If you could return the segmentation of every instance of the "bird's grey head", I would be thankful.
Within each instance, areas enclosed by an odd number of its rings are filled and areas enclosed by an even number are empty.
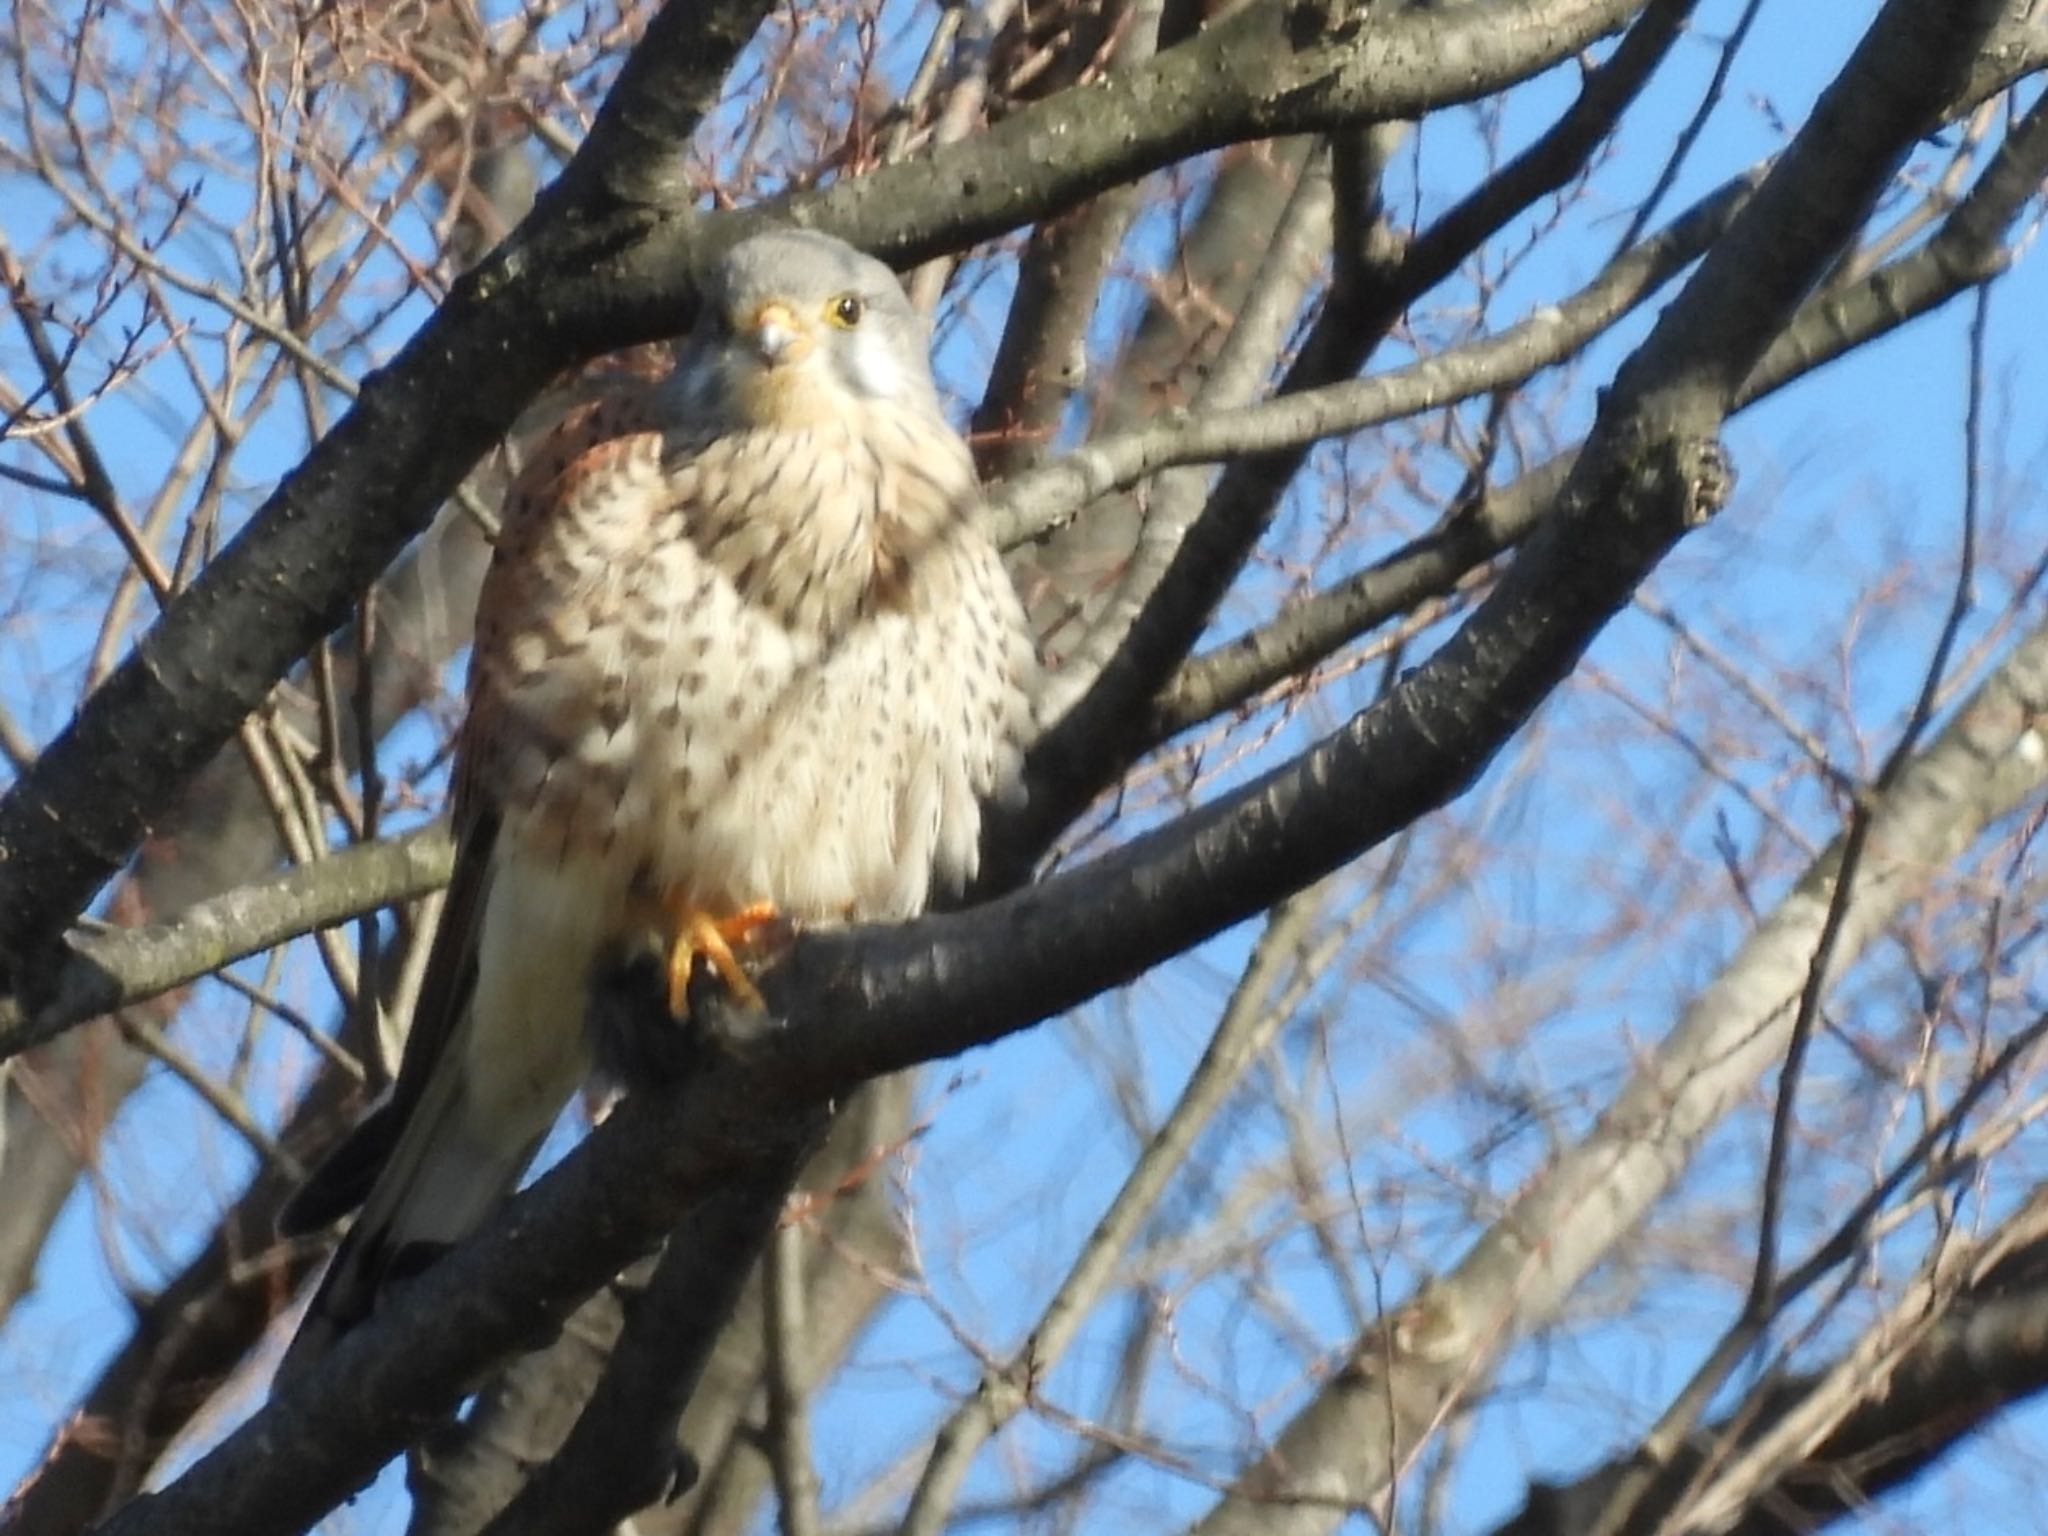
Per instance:
[[[893,402],[937,414],[939,407],[927,357],[928,331],[889,268],[834,237],[800,229],[778,229],[748,237],[731,248],[704,280],[701,317],[677,371],[685,403],[694,412],[749,426],[802,427],[841,417],[860,403]]]

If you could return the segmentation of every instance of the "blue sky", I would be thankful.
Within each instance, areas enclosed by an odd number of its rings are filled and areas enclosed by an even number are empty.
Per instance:
[[[1364,1082],[1375,1058],[1401,1061],[1440,1049],[1441,1031],[1498,996],[1502,978],[1459,968],[1474,929],[1528,931],[1518,986],[1556,989],[1560,1015],[1500,1069],[1505,1081],[1563,1104],[1562,1124],[1588,1118],[1627,1063],[1617,1039],[1654,1034],[1740,937],[1732,918],[1678,926],[1634,947],[1601,940],[1626,896],[1663,895],[1713,862],[1716,837],[1769,838],[1729,793],[1674,804],[1660,844],[1617,843],[1616,830],[1668,799],[1683,765],[1669,744],[1631,727],[1609,692],[1577,686],[1418,847],[1443,853],[1474,827],[1518,840],[1522,853],[1400,938],[1400,976],[1339,975],[1324,988],[1325,1039],[1297,1030],[1284,1054],[1310,1075],[1321,1049]],[[1788,706],[1845,749],[1853,727],[1884,741],[1932,643],[1955,548],[1968,306],[1956,304],[1750,412],[1728,434],[1741,479],[1735,503],[1659,572],[1652,594],[1769,670],[1839,653],[1840,675]],[[963,1382],[947,1316],[1007,1343],[1053,1285],[1130,1161],[1094,1044],[1128,1028],[1142,1045],[1142,1099],[1158,1114],[1192,1067],[1249,940],[1240,929],[1110,1001],[931,1075],[932,1123],[904,1170],[935,1301],[891,1306],[818,1408],[816,1435],[828,1502],[889,1461],[930,1418],[930,1377]],[[1454,1493],[1455,1529],[1482,1529],[1518,1505],[1530,1477],[1562,1478],[1618,1448],[1637,1414],[1675,1387],[1730,1313],[1724,1278],[1676,1275],[1648,1311],[1578,1326],[1511,1360],[1500,1402],[1477,1422]],[[30,1467],[67,1400],[124,1335],[126,1315],[90,1200],[68,1207],[37,1288],[0,1338],[1,1481]],[[1215,1476],[1228,1476],[1249,1430],[1207,1387],[1227,1381],[1272,1430],[1298,1400],[1302,1356],[1230,1286],[1189,1283],[1173,1297],[1181,1357],[1148,1427]],[[98,533],[1,489],[0,513],[67,549],[30,571],[2,544],[0,700],[40,738],[60,724],[92,633],[94,579],[115,557]],[[1710,3],[1586,199],[1563,214],[1568,235],[1534,244],[1487,300],[1490,327],[1568,292],[1599,269],[1714,63],[1710,48],[1740,7]],[[1779,145],[1843,57],[1874,3],[1831,7],[1766,4],[1730,92],[1662,210],[1664,216]],[[128,1106],[110,1160],[122,1187],[176,1235],[160,1253],[129,1232],[118,1246],[144,1276],[163,1276],[249,1171],[249,1155],[160,1074]],[[2048,374],[2026,320],[2048,311],[2048,274],[2037,258],[2000,284],[1994,303],[1991,511],[2017,546],[2048,532],[2039,472],[2048,461]],[[1434,1163],[1468,1155],[1474,1108],[1451,1100],[1408,1118],[1361,1094],[1353,1172],[1365,1188],[1414,1187],[1384,1279],[1388,1301],[1468,1241]],[[1967,1455],[1865,1523],[1871,1531],[1942,1526],[1966,1500],[1975,1530],[2030,1529],[2011,1457]],[[1395,172],[1393,205],[1439,209],[1469,185],[1487,150],[1476,119],[1450,113],[1430,123]],[[1662,697],[1672,668],[1668,635],[1646,616],[1619,617],[1589,659],[1620,690]],[[1162,1529],[1208,1504],[1201,1483],[1137,1464],[1114,1474],[1107,1498],[1137,1526]],[[1557,431],[1582,429],[1597,386],[1648,327],[1646,312],[1531,394],[1560,401]],[[1294,1278],[1300,1327],[1327,1347],[1346,1330],[1340,1300],[1312,1275],[1306,1236],[1296,1229],[1270,1248],[1273,1273]],[[1250,1101],[1225,1113],[1196,1162],[1218,1186],[1275,1147],[1273,1118]],[[1053,1466],[1076,1448],[1071,1435],[1022,1423],[976,1473],[968,1496],[1002,1492],[1017,1465]],[[1088,1405],[1111,1376],[1121,1320],[1111,1309],[1049,1383],[1053,1400]],[[1509,148],[1548,121],[1574,83],[1563,71],[1519,94],[1500,131]],[[235,462],[248,505],[297,457],[300,441],[282,427]],[[1910,618],[1865,630],[1852,622],[1870,590],[1893,579],[1926,587]],[[1503,1195],[1544,1150],[1526,1135],[1473,1166],[1475,1183]],[[1346,555],[1360,560],[1400,538],[1398,509],[1362,508]],[[108,439],[155,437],[151,401],[117,398],[103,419]],[[351,1530],[403,1529],[390,1479],[346,1516]],[[222,1065],[232,1011],[215,993],[191,1033]],[[1280,551],[1314,547],[1317,504],[1304,495],[1274,540]],[[24,244],[49,208],[10,185],[4,224]],[[1826,836],[1822,797],[1796,784],[1786,791],[1788,812]],[[1724,1177],[1748,1178],[1754,1127],[1729,1133]],[[1372,672],[1331,688],[1331,719],[1370,697]],[[302,962],[285,979],[298,1002],[320,1009],[321,980]],[[940,359],[947,380],[968,386],[977,364],[969,352]],[[1378,1239],[1389,1201],[1375,1198],[1356,1235]],[[1300,719],[1281,728],[1261,764],[1301,742]],[[1761,762],[1735,769],[1772,794],[1780,780]],[[2013,1416],[2002,1443],[2039,1431],[2033,1413]],[[1548,207],[1497,243],[1517,253]],[[1197,1185],[1168,1200],[1183,1215],[1209,1198]],[[378,338],[388,347],[417,317],[402,310]],[[1431,324],[1450,333],[1463,286]],[[1999,578],[1986,572],[1983,608],[1995,612]],[[1413,447],[1390,433],[1357,451]]]

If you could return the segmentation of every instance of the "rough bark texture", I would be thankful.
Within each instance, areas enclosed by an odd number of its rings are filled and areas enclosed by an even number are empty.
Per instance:
[[[2010,603],[1967,626],[1973,540],[2003,534],[1976,473],[1981,376],[1955,609],[1892,767],[1866,777],[1798,738],[1841,814],[1812,838],[1803,876],[1741,890],[1718,974],[1584,1095],[1581,1120],[1477,1068],[1457,1090],[1550,1137],[1509,1188],[1474,1174],[1463,1257],[1382,1270],[1343,1104],[1332,1145],[1270,1084],[1300,1216],[1282,1236],[1315,1249],[1348,1323],[1336,1346],[1301,1324],[1287,1394],[1231,1405],[1247,1426],[1227,1462],[1146,1420],[1144,1383],[1159,1353],[1210,1392],[1205,1339],[1183,1358],[1195,1285],[1162,1196],[1178,1175],[1190,1209],[1229,1199],[1204,1185],[1207,1118],[1331,1044],[1325,998],[1378,971],[1345,969],[1344,937],[1727,500],[1732,413],[2006,270],[2048,167],[2048,113],[1976,109],[2048,59],[2048,27],[1996,0],[1891,0],[1767,166],[1753,166],[1513,324],[1494,323],[1524,233],[1561,216],[1686,44],[1702,40],[1691,0],[1477,0],[1364,6],[1072,4],[937,19],[928,68],[901,102],[861,104],[816,165],[778,168],[796,110],[730,116],[733,65],[801,101],[804,16],[751,1],[669,5],[654,18],[532,214],[461,280],[0,801],[0,1315],[23,1293],[61,1204],[150,1058],[117,1032],[110,1009],[170,1040],[179,990],[232,959],[431,890],[446,850],[432,829],[283,872],[266,795],[227,743],[255,709],[311,729],[305,669],[279,687],[386,569],[364,726],[374,739],[433,697],[466,621],[487,545],[453,513],[390,565],[506,434],[550,418],[594,354],[672,334],[692,318],[694,270],[765,216],[843,233],[903,266],[1028,227],[974,423],[1015,568],[1056,666],[1028,798],[993,815],[973,904],[884,930],[809,933],[763,979],[776,1027],[709,1014],[689,1072],[628,1099],[474,1240],[429,1266],[304,1379],[147,1494],[136,1493],[288,1303],[312,1249],[269,1237],[290,1163],[317,1153],[359,1095],[341,1071],[323,1072],[216,1233],[156,1294],[139,1298],[136,1331],[81,1399],[6,1517],[40,1535],[302,1531],[407,1454],[417,1536],[935,1531],[989,1517],[1069,1527],[1090,1487],[1142,1458],[1221,1490],[1194,1529],[1217,1535],[1329,1531],[1360,1514],[1405,1520],[1498,1366],[1567,1327],[1627,1246],[1780,1067],[1773,1157],[1797,1130],[1799,1063],[1823,1013],[1888,944],[1916,967],[1932,1121],[1801,1263],[1777,1265],[1768,1195],[1758,1292],[1778,1307],[1729,1325],[1732,1359],[1863,1264],[1886,1292],[1861,1329],[1818,1327],[1768,1360],[1738,1408],[1714,1419],[1679,1397],[1630,1453],[1569,1484],[1536,1487],[1509,1533],[1815,1529],[1915,1475],[2048,1381],[2038,1270],[2042,1195],[2009,1179],[1964,1222],[1961,1191],[2005,1149],[1972,1115],[2017,1071],[2048,1024],[1967,1046],[1956,996],[1987,1016],[2031,943],[2003,925],[2031,887],[2029,832],[1989,879],[1978,974],[1911,927],[1916,904],[2048,790],[2048,641],[2013,576]],[[1210,1055],[1158,1124],[1142,1070],[1104,1090],[1137,1151],[1126,1183],[1045,1310],[1013,1336],[960,1337],[927,1444],[911,1444],[862,1505],[818,1510],[805,1423],[889,1294],[916,1266],[883,1172],[921,1132],[907,1073],[997,1043],[1271,912],[1210,1040]],[[1533,430],[1521,400],[1675,287],[1635,333],[1585,432]],[[413,171],[460,196],[541,121],[427,122]],[[1486,164],[1460,196],[1403,193],[1439,110],[1473,102]],[[708,123],[731,137],[702,163],[744,161],[760,147],[778,196],[760,209],[714,211],[686,148]],[[1496,97],[1599,44],[1514,153],[1498,152]],[[991,1499],[993,1464],[1049,1429],[1080,1447],[1054,1479]],[[1797,816],[1753,791],[1675,706],[1670,730],[1768,826]],[[103,883],[126,864],[112,930],[63,936]],[[1874,1233],[1935,1229],[1910,1274],[1879,1265]],[[467,89],[467,75],[428,66],[407,87],[410,112]],[[1330,466],[1355,441],[1391,461],[1360,493]],[[448,12],[420,57],[481,49],[483,33]],[[1378,689],[1316,692],[1320,669],[1384,667]],[[1398,502],[1428,509],[1398,540],[1357,537]],[[661,1002],[624,984],[603,1003],[668,1026]],[[1267,1297],[1264,1253],[1238,1255],[1249,1316]],[[1746,701],[1791,737],[1811,728],[1764,689]],[[490,223],[451,207],[446,238],[466,256]],[[1471,313],[1416,315],[1454,279]]]

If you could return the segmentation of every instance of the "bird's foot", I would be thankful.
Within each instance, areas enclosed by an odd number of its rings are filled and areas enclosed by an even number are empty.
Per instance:
[[[700,953],[685,930],[674,942],[661,939],[599,968],[592,980],[586,1023],[601,1079],[633,1091],[672,1087],[706,1066],[708,1057],[743,1058],[780,1032],[783,1022],[767,1011],[757,987],[741,972],[737,986],[707,953],[704,966],[695,964]],[[679,1007],[676,995],[678,982],[684,987]],[[764,947],[757,936],[752,949]]]
[[[766,1013],[765,1000],[736,957],[733,946],[746,943],[757,931],[783,921],[772,903],[753,903],[722,919],[687,902],[673,899],[666,906],[673,936],[668,957],[668,1003],[670,1014],[680,1021],[691,1015],[690,984],[696,960],[701,956],[722,981],[734,1000],[751,1012]]]

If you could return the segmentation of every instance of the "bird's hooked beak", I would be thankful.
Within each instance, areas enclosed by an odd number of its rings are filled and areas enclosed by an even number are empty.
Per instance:
[[[764,367],[772,369],[800,362],[813,350],[815,342],[810,329],[787,303],[780,300],[771,300],[760,305],[751,316],[736,327],[739,337]]]

